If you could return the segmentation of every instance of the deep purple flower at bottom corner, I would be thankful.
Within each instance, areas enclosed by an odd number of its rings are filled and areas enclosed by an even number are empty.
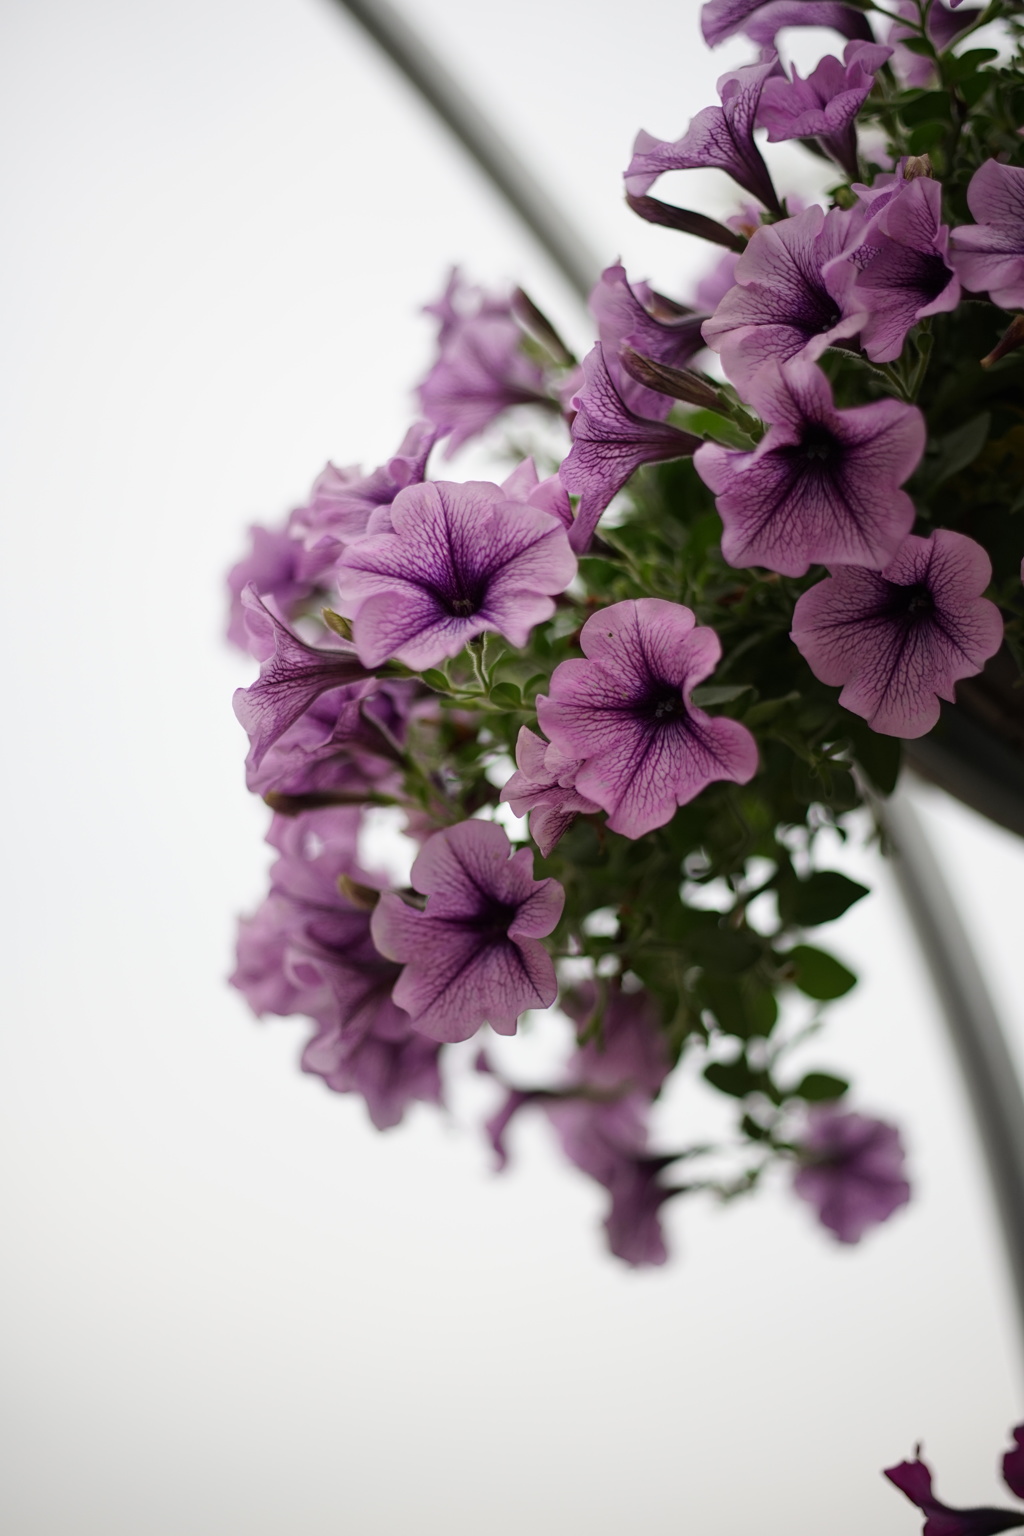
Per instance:
[[[486,1022],[499,1033],[514,1034],[519,1015],[528,1009],[550,1007],[558,992],[552,959],[539,940],[552,932],[561,915],[565,892],[558,881],[533,879],[533,856],[527,848],[513,852],[505,831],[497,824],[474,819],[437,832],[425,844],[412,868],[412,886],[427,897],[423,910],[407,905],[394,892],[383,895],[372,916],[372,934],[378,950],[404,968],[392,994],[396,1003],[410,1014],[412,1027],[440,1042],[467,1039]]]
[[[795,606],[791,636],[818,679],[832,686],[841,685],[840,703],[882,733],[910,739],[926,734],[939,719],[939,699],[954,700],[956,681],[977,674],[1002,643],[1003,623],[998,607],[982,595],[991,578],[991,563],[985,551],[974,541],[951,530],[938,529],[927,539],[910,534],[887,566],[877,572],[849,566],[832,569],[830,576],[802,595]]]
[[[796,1193],[815,1207],[820,1221],[844,1244],[855,1244],[869,1228],[882,1222],[910,1200],[911,1189],[904,1175],[904,1152],[898,1127],[846,1110],[835,1103],[813,1107],[800,1146],[800,1161],[792,1183]]]
[[[985,1507],[961,1509],[950,1507],[939,1501],[932,1492],[932,1471],[920,1457],[919,1447],[914,1459],[883,1469],[885,1475],[926,1517],[923,1536],[996,1536],[1002,1532],[1024,1526],[1024,1511],[1011,1511]]]

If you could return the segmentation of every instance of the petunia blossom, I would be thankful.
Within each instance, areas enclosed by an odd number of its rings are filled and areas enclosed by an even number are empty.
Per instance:
[[[497,824],[470,819],[429,837],[412,867],[412,886],[428,898],[423,911],[408,905],[392,892],[383,895],[372,916],[372,934],[379,951],[404,966],[393,993],[394,1001],[411,1015],[413,1027],[434,1040],[466,1040],[486,1022],[499,1033],[514,1034],[518,1017],[525,1009],[550,1007],[558,992],[553,962],[540,941],[559,921],[564,901],[564,890],[555,879],[534,880],[532,854],[525,848],[513,853],[505,832]]]
[[[740,31],[761,45],[773,45],[778,31],[791,26],[803,26],[832,28],[848,38],[872,40],[870,24],[862,11],[839,0],[708,0],[701,10],[701,27],[706,42],[711,48]]]
[[[949,262],[949,228],[941,222],[941,187],[935,179],[925,176],[902,181],[893,195],[887,195],[870,210],[871,216],[848,250],[830,262],[824,274],[849,308],[862,308],[867,314],[860,332],[861,346],[873,362],[888,362],[899,357],[908,331],[923,319],[955,309],[960,300],[960,281]]]
[[[486,1126],[500,1169],[507,1164],[506,1134],[511,1122],[527,1104],[541,1109],[553,1125],[567,1159],[610,1193],[610,1207],[604,1223],[611,1251],[634,1266],[663,1264],[668,1256],[660,1223],[660,1207],[680,1189],[662,1182],[660,1175],[676,1158],[652,1153],[648,1147],[648,1118],[653,1099],[668,1073],[670,1061],[655,1002],[645,990],[629,992],[610,982],[598,1017],[598,992],[589,981],[560,1000],[564,1009],[589,1038],[570,1058],[563,1081],[553,1089],[508,1089],[506,1100]],[[492,1070],[483,1058],[481,1070]]]
[[[376,686],[372,675],[360,661],[352,644],[339,638],[332,647],[313,647],[298,638],[275,616],[251,586],[242,596],[251,624],[258,625],[265,638],[259,678],[249,687],[236,690],[233,700],[234,711],[250,738],[249,768],[257,769],[268,751],[301,716],[319,696],[330,690],[360,685],[367,696]]]
[[[565,488],[580,498],[568,541],[577,553],[586,553],[601,516],[613,498],[642,464],[690,456],[701,440],[666,423],[642,418],[630,409],[615,386],[599,343],[584,359],[584,386],[571,402],[575,413],[571,425],[573,447],[559,470]]]
[[[828,379],[816,365],[797,359],[783,365],[769,360],[748,387],[749,399],[770,428],[755,450],[742,452],[707,442],[693,457],[697,472],[714,493],[724,528],[721,553],[735,567],[759,565],[792,577],[802,575],[816,562],[881,567],[890,561],[914,522],[912,500],[899,489],[921,458],[925,441],[924,419],[917,407],[888,399],[848,409],[836,409]]]
[[[388,506],[403,487],[423,481],[428,458],[437,436],[436,429],[426,422],[416,422],[409,428],[396,454],[367,476],[355,466],[341,469],[329,463],[315,483],[308,503],[293,514],[293,526],[302,537],[308,550],[321,552],[337,559],[346,545],[365,535],[372,515],[380,508]]]
[[[901,20],[895,20],[887,30],[885,41],[895,47],[892,66],[899,80],[910,88],[929,87],[936,81],[937,73],[934,60],[905,46],[905,42],[920,36],[915,28],[904,25],[903,20],[918,21],[920,14],[915,0],[898,0],[895,13]],[[983,12],[977,8],[958,10],[961,0],[951,0],[949,7],[941,0],[932,0],[926,9],[925,24],[926,34],[938,53],[945,51],[960,32],[974,24]]]
[[[904,1176],[904,1152],[897,1127],[829,1104],[811,1108],[808,1128],[800,1143],[800,1162],[792,1184],[796,1193],[815,1207],[820,1221],[844,1244],[857,1243],[867,1229],[883,1221],[910,1199],[910,1187]]]
[[[575,776],[582,760],[568,757],[524,726],[519,731],[516,748],[517,770],[502,788],[500,800],[509,803],[516,816],[530,815],[530,833],[545,859],[578,815],[597,812],[600,808],[575,790]]]
[[[833,209],[827,213],[815,204],[790,218],[756,230],[735,266],[735,286],[725,294],[703,332],[709,346],[720,353],[725,373],[744,397],[751,380],[771,357],[783,362],[798,355],[811,361],[836,342],[857,335],[866,317],[865,308],[856,295],[844,296],[845,274],[831,279],[828,265],[845,252],[851,236],[852,211]]]
[[[589,308],[596,321],[604,359],[619,394],[627,406],[639,415],[654,420],[664,420],[672,404],[668,397],[644,386],[631,377],[619,363],[620,350],[627,345],[644,356],[673,367],[684,367],[704,346],[701,328],[709,313],[697,314],[658,295],[645,283],[630,285],[621,263],[606,268],[589,296]]]
[[[311,559],[293,525],[294,514],[284,528],[272,528],[256,525],[249,527],[250,550],[229,572],[227,579],[230,601],[227,639],[242,650],[251,651],[252,636],[243,595],[250,586],[260,597],[269,597],[288,618],[318,591],[321,562]]]
[[[955,228],[952,233],[952,264],[964,286],[971,292],[987,292],[994,303],[1006,309],[1024,309],[1024,168],[1005,165],[994,159],[988,159],[973,176],[967,190],[968,205],[976,223]]]
[[[659,140],[642,129],[636,137],[632,159],[625,173],[626,191],[633,196],[643,196],[664,172],[680,169],[711,168],[721,169],[772,212],[783,212],[769,173],[753,137],[760,96],[766,80],[780,69],[775,54],[766,60],[725,73],[716,83],[722,105],[706,107],[695,115],[686,133],[676,142]]]
[[[697,627],[691,609],[658,598],[622,601],[593,614],[582,628],[580,642],[585,658],[563,662],[553,672],[550,695],[538,698],[538,717],[544,733],[567,756],[583,760],[575,781],[575,790],[607,811],[609,828],[633,839],[669,821],[678,806],[687,803],[711,781],[726,779],[745,784],[756,771],[758,759],[755,741],[744,725],[727,718],[712,718],[689,702],[690,690],[709,676],[721,655],[721,644],[711,628]]]
[[[463,283],[457,271],[452,272],[446,291],[439,302],[426,308],[439,319],[439,356],[417,389],[422,411],[440,435],[450,437],[446,453],[449,458],[463,443],[482,432],[495,418],[514,405],[536,403],[551,404],[542,370],[524,349],[524,335],[513,315],[511,299],[496,299]]]
[[[370,936],[370,913],[345,895],[344,878],[371,879],[356,863],[359,811],[333,808],[275,820],[268,839],[278,851],[269,895],[254,917],[240,923],[237,968],[231,979],[257,1014],[304,1014],[315,1022],[318,1030],[303,1052],[303,1070],[321,1076],[334,1091],[360,1093],[375,1125],[381,1130],[397,1123],[411,1100],[440,1101],[437,1045],[414,1033],[408,1016],[390,997],[400,968],[378,952]]]
[[[892,48],[857,40],[847,44],[842,61],[831,55],[824,57],[806,79],[802,79],[794,67],[791,80],[781,76],[770,77],[763,89],[758,111],[758,125],[767,128],[769,142],[776,143],[795,138],[816,138],[824,150],[855,180],[859,173],[855,124],[858,112],[873,88],[875,71],[891,56]]]
[[[299,718],[273,742],[257,762],[247,764],[247,787],[254,793],[281,801],[323,803],[327,800],[358,801],[376,793],[396,795],[401,789],[402,747],[418,684],[403,679],[371,683],[359,683],[325,692],[307,706]]]
[[[927,733],[939,719],[939,699],[953,700],[956,680],[977,674],[1002,643],[1003,623],[997,606],[981,595],[991,579],[991,563],[985,551],[973,540],[950,530],[938,529],[927,539],[910,535],[891,562],[879,572],[845,566],[801,596],[794,610],[792,638],[820,681],[843,688],[839,702],[881,733],[913,739]]]
[[[457,654],[471,638],[487,631],[498,631],[515,646],[524,646],[533,626],[554,613],[553,596],[565,590],[575,574],[576,562],[564,529],[555,516],[524,503],[509,500],[497,486],[484,482],[429,482],[400,491],[390,509],[391,532],[370,535],[347,549],[338,567],[337,580],[343,607],[351,617],[355,647],[367,668],[393,657],[418,670]]]
[[[884,1474],[927,1517],[922,1536],[997,1536],[1001,1532],[1024,1526],[1024,1510],[1012,1511],[986,1507],[962,1509],[950,1507],[939,1501],[932,1492],[932,1471],[920,1457],[919,1446],[914,1460],[884,1469]],[[1017,1435],[1024,1426],[1018,1426]]]

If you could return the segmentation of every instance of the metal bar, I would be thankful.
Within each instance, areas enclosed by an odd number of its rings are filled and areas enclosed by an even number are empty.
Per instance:
[[[444,122],[528,228],[576,293],[585,299],[600,272],[601,264],[588,248],[586,240],[572,228],[563,208],[547,193],[488,118],[409,23],[384,0],[334,0],[364,28]]]
[[[891,859],[897,882],[943,1009],[987,1166],[1017,1303],[1019,1341],[1024,1347],[1024,1101],[1020,1081],[982,972],[917,813],[904,789],[898,789],[888,801],[876,808],[891,843]]]

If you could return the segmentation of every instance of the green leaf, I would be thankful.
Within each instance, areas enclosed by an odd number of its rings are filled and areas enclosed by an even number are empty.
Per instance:
[[[899,109],[904,122],[910,129],[921,125],[939,122],[945,125],[949,122],[951,115],[951,104],[949,94],[944,91],[930,91],[910,102],[904,102]]]
[[[896,786],[902,759],[902,744],[899,739],[872,731],[866,722],[857,717],[850,716],[844,724],[845,733],[849,736],[856,761],[875,787],[884,795],[889,795]]]
[[[503,710],[519,710],[522,706],[522,696],[520,690],[515,684],[505,681],[493,685],[490,691],[490,700],[493,705]]]
[[[998,50],[987,48],[971,49],[960,56],[949,56],[943,60],[942,68],[944,77],[953,84],[963,81],[976,74],[980,66],[998,57]]]
[[[729,703],[739,698],[746,693],[752,691],[752,685],[748,684],[730,686],[726,685],[718,686],[712,685],[700,687],[693,690],[691,697],[693,703],[699,708],[706,708]]]
[[[754,1091],[758,1085],[758,1076],[751,1069],[742,1055],[732,1062],[712,1062],[704,1070],[703,1076],[713,1087],[730,1096],[740,1098]]]
[[[843,1096],[849,1090],[849,1083],[845,1080],[823,1072],[809,1072],[788,1096],[801,1098],[809,1102],[833,1101]]]
[[[915,54],[930,56],[934,55],[934,46],[928,39],[920,37],[899,40],[902,46]]]
[[[822,871],[812,874],[808,879],[782,884],[779,891],[780,911],[785,921],[808,927],[835,920],[856,902],[868,894],[868,888],[835,871]]]
[[[709,970],[730,973],[738,973],[753,965],[760,957],[762,948],[746,934],[716,926],[699,928],[687,938],[687,947],[696,962]]]
[[[589,555],[580,558],[579,563],[580,574],[589,588],[600,591],[605,589],[626,572],[623,565],[606,557]]]
[[[991,414],[987,411],[981,413],[939,440],[939,453],[937,462],[929,483],[929,489],[934,488],[973,463],[987,441],[991,425]]]
[[[929,154],[940,147],[948,130],[948,124],[930,121],[913,128],[907,139],[908,154],[915,155]]]
[[[807,945],[798,945],[784,957],[794,968],[794,985],[806,995],[820,1001],[831,1000],[844,995],[856,984],[856,976],[831,955]]]
[[[421,674],[422,680],[427,686],[433,690],[446,693],[450,691],[450,686],[448,680],[442,672],[436,669],[429,669]]]

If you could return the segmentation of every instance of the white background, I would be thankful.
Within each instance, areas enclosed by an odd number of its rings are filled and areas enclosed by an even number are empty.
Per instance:
[[[377,1136],[360,1105],[299,1074],[300,1023],[256,1023],[227,986],[235,916],[261,899],[265,810],[245,792],[230,693],[252,670],[222,644],[222,571],[240,554],[248,521],[279,518],[329,458],[372,466],[396,447],[411,413],[408,389],[429,360],[432,329],[415,313],[456,259],[483,281],[521,280],[582,345],[588,338],[563,287],[444,133],[329,0],[5,0],[2,11],[4,422],[5,935],[3,1377],[3,1530],[13,1536],[294,1536],[562,1532],[793,1536],[900,1536],[920,1528],[915,1512],[878,1475],[923,1437],[950,1502],[1003,1502],[994,1463],[1022,1403],[1016,1336],[983,1174],[935,1005],[886,873],[868,850],[845,857],[878,891],[827,935],[865,978],[806,1060],[853,1073],[860,1104],[905,1126],[916,1202],[854,1250],[840,1250],[782,1184],[727,1211],[678,1201],[667,1217],[676,1260],[660,1272],[630,1273],[603,1253],[600,1193],[562,1164],[540,1123],[517,1126],[515,1168],[497,1180],[475,1124],[492,1103],[487,1083],[464,1082],[447,1119],[419,1108],[399,1130]],[[620,175],[638,126],[673,138],[712,96],[716,73],[751,54],[742,40],[711,56],[699,40],[695,3],[409,0],[411,14],[542,173],[601,254],[681,294],[714,253],[635,220],[622,208]],[[935,795],[924,809],[1023,1058],[1024,1010],[1019,991],[1021,845]],[[701,1101],[684,1083],[663,1110],[668,1139],[693,1135]],[[718,173],[693,174],[684,200],[728,212],[730,188]],[[783,188],[799,175],[799,149],[770,152]],[[800,40],[805,59],[836,45],[825,35]]]

